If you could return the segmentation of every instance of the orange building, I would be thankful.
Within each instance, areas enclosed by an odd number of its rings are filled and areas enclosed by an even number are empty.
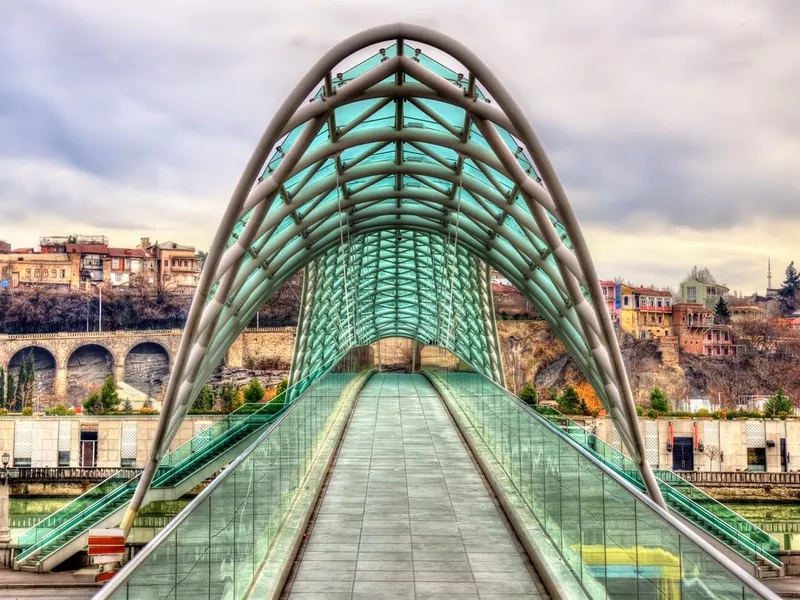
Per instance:
[[[712,357],[724,357],[737,355],[738,347],[734,342],[733,334],[730,326],[714,323],[714,312],[701,303],[678,303],[673,306],[673,330],[678,339],[681,350],[694,354]]]

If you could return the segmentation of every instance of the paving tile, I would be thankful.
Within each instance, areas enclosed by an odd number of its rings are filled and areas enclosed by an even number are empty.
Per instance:
[[[526,599],[543,597],[541,583],[533,580],[483,481],[433,388],[422,377],[381,374],[372,377],[359,399],[288,598],[297,600],[322,598],[355,600],[408,599]]]

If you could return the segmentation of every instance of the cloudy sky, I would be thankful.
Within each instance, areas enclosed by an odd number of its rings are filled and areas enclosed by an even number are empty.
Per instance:
[[[800,20],[797,0],[702,2],[695,0],[579,0],[556,2],[525,0],[406,0],[394,3],[365,0],[292,0],[288,2],[169,0],[131,2],[0,0],[0,236],[16,246],[36,246],[39,234],[106,233],[114,245],[134,245],[141,236],[207,247],[240,171],[273,112],[299,78],[325,50],[348,35],[376,24],[404,20],[433,27],[463,40],[497,72],[531,119],[565,184],[603,277],[621,276],[638,283],[674,287],[693,265],[708,265],[719,280],[747,293],[764,288],[767,257],[771,257],[777,282],[789,260],[800,260]]]

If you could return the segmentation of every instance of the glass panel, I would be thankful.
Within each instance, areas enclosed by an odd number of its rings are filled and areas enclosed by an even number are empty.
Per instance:
[[[292,408],[266,431],[247,455],[239,459],[212,484],[198,504],[190,506],[173,521],[174,530],[148,554],[137,558],[134,572],[114,593],[115,600],[126,598],[162,598],[198,600],[202,598],[244,598],[268,552],[283,521],[293,504],[301,483],[312,466],[346,388],[358,376],[352,372],[332,373],[327,370],[314,372],[312,381],[305,380],[285,392]],[[358,361],[354,359],[340,369],[357,367]]]
[[[640,494],[627,486],[642,487],[635,464],[627,457],[602,442],[555,411],[547,410],[541,415],[479,374],[437,370],[433,376],[459,406],[515,486],[576,578],[590,598],[703,598],[728,599],[759,596],[749,586],[681,533]]]

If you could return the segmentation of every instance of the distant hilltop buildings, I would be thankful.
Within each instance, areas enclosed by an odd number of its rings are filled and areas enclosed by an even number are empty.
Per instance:
[[[150,243],[149,238],[144,237],[136,248],[110,247],[106,235],[77,235],[40,237],[39,248],[13,248],[6,242],[0,240],[0,288],[38,288],[72,290],[83,290],[98,286],[110,288],[129,286],[149,286],[191,292],[196,286],[199,278],[202,256],[191,246],[182,245],[172,241]]]
[[[662,349],[680,350],[699,355],[721,358],[740,355],[744,346],[736,337],[746,335],[738,325],[752,320],[768,322],[778,332],[789,330],[800,331],[800,311],[781,317],[778,308],[778,289],[772,289],[770,277],[767,294],[763,296],[756,294],[747,298],[716,281],[707,269],[698,270],[695,266],[680,284],[677,292],[633,285],[619,280],[600,280],[600,285],[607,309],[620,334],[639,339],[649,339],[658,341]],[[512,286],[499,275],[492,280],[496,307],[504,307],[505,314],[513,318],[532,313],[532,308]]]

